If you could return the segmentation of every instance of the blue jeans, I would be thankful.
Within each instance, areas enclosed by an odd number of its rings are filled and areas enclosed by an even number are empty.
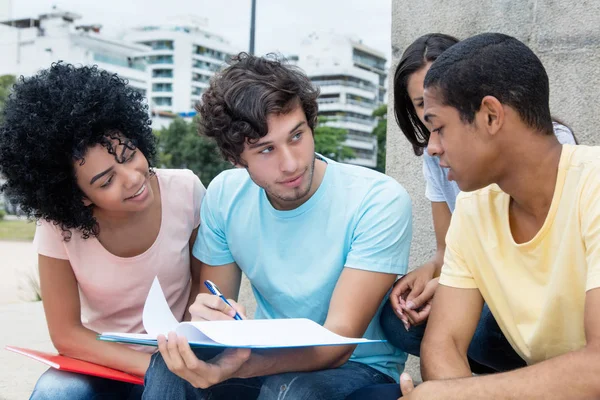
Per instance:
[[[477,328],[472,339],[467,353],[472,371],[476,373],[484,373],[503,372],[526,366],[525,362],[514,350],[500,329],[488,306],[484,305]],[[411,327],[407,332],[402,323],[395,314],[389,301],[381,311],[380,322],[385,335],[389,342],[399,349],[415,356],[420,356],[420,347],[427,324]]]
[[[152,355],[150,366],[145,376],[145,389],[142,398],[146,400],[161,399],[179,399],[212,400],[224,399],[231,400],[285,400],[343,400],[349,394],[362,387],[374,384],[394,383],[392,378],[364,364],[353,362],[348,362],[338,368],[309,372],[293,372],[246,379],[231,379],[206,389],[196,389],[189,383],[169,371],[160,353]],[[199,359],[208,360],[217,354],[214,350],[206,349],[196,349],[195,353]]]
[[[57,399],[82,400],[100,400],[104,399],[127,400],[137,400],[141,399],[144,386],[92,376],[68,372],[50,368],[39,378],[30,398],[34,400]]]

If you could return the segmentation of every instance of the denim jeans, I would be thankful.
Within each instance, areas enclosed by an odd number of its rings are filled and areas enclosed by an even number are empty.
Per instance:
[[[338,368],[309,372],[293,372],[246,379],[230,379],[207,389],[196,389],[189,383],[169,371],[160,353],[156,353],[152,357],[150,365],[145,377],[145,388],[142,399],[148,400],[161,399],[179,399],[212,400],[224,399],[231,400],[309,400],[343,400],[349,394],[362,387],[374,384],[394,383],[392,378],[364,364],[353,362],[348,362]],[[216,352],[206,349],[195,349],[196,356],[200,359],[207,360],[215,356]]]
[[[476,373],[484,373],[503,372],[526,366],[525,362],[514,350],[500,329],[488,306],[484,305],[477,328],[472,339],[467,353],[472,371]],[[380,318],[380,323],[388,341],[399,349],[415,356],[420,356],[420,347],[427,324],[411,327],[407,332],[402,323],[395,314],[389,301],[382,310]]]
[[[111,399],[120,400],[137,400],[141,399],[144,386],[92,376],[68,372],[50,368],[39,378],[30,398],[34,400],[53,400],[57,399],[82,400],[107,400]]]

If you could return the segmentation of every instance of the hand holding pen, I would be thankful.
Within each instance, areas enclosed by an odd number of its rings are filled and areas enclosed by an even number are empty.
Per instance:
[[[231,299],[227,299],[213,282],[206,280],[205,285],[212,294],[202,293],[197,296],[195,302],[191,305],[189,310],[193,321],[233,320],[231,319],[239,320],[246,319],[245,314],[245,308],[241,305]]]

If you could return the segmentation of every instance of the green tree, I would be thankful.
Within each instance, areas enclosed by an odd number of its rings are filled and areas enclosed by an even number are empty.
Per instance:
[[[3,113],[4,105],[10,93],[10,91],[16,80],[15,76],[11,75],[2,75],[0,78],[0,124],[3,119]]]
[[[347,136],[347,130],[326,125],[328,119],[320,119],[318,124],[314,131],[315,150],[316,152],[336,161],[341,161],[355,157],[354,151],[349,147],[343,144]]]
[[[383,104],[374,110],[372,115],[377,118],[378,118],[378,122],[376,126],[373,131],[373,135],[377,138],[378,147],[377,162],[376,170],[385,173],[386,157],[386,145],[387,123],[387,104]]]
[[[158,138],[159,156],[159,165],[169,168],[186,168],[192,170],[201,180],[206,187],[213,178],[225,169],[231,168],[231,164],[224,161],[221,156],[215,143],[210,139],[198,134],[196,121],[188,122],[180,118],[176,118],[167,128],[154,132]]]

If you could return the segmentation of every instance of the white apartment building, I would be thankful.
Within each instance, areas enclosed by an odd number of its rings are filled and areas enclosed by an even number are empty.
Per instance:
[[[151,26],[143,26],[129,30],[123,35],[124,40],[149,46],[151,50],[147,53],[147,62],[149,70],[150,90],[148,97],[151,110],[164,114],[171,113],[186,117],[194,115],[194,105],[200,100],[202,93],[207,89],[210,78],[224,65],[226,59],[239,52],[224,37],[209,32],[204,28],[205,22],[197,18],[188,17],[175,20],[170,24]],[[169,122],[155,118],[155,125],[163,125]]]
[[[100,68],[119,75],[120,77],[128,80],[130,85],[146,95],[149,89],[149,85],[144,57],[150,49],[143,45],[130,43],[106,37],[100,33],[100,26],[92,25],[77,25],[77,20],[81,18],[78,14],[56,10],[34,18],[0,21],[0,75],[8,74],[30,76],[42,69],[48,68],[52,63],[60,60],[76,65],[96,65]]]
[[[372,168],[377,166],[377,139],[371,134],[378,121],[371,115],[377,107],[385,102],[387,73],[385,67],[386,59],[382,53],[346,36],[333,34],[323,35],[312,34],[302,45],[298,65],[304,69],[314,84],[320,88],[321,92],[319,99],[319,116],[325,118],[327,125],[346,129],[348,134],[345,144],[354,150],[356,157],[345,162]]]

